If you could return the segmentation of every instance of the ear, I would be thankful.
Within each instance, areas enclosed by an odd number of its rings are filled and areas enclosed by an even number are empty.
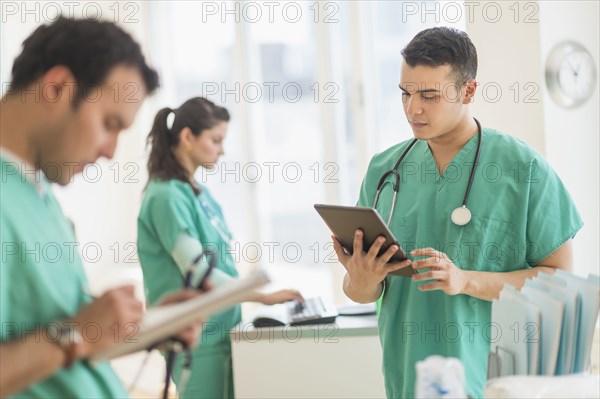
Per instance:
[[[74,100],[78,88],[76,80],[70,69],[62,65],[58,65],[51,68],[42,76],[39,82],[41,86],[39,89],[41,93],[40,99],[45,106],[51,108],[68,106],[70,107]]]
[[[193,140],[193,134],[190,128],[189,127],[185,127],[180,131],[179,135],[179,139],[180,143],[184,145],[185,147],[189,147],[193,143],[192,138]]]
[[[463,104],[467,104],[472,102],[474,101],[474,97],[476,92],[477,84],[476,80],[472,79],[471,79],[467,81],[465,91],[465,95],[463,99]]]

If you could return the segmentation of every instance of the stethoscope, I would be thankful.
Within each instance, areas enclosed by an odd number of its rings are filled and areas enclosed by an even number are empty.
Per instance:
[[[162,398],[167,399],[169,396],[169,387],[172,379],[175,361],[178,353],[185,353],[185,359],[183,363],[183,368],[177,386],[179,392],[185,392],[191,373],[193,354],[189,346],[182,340],[177,337],[171,337],[163,342],[160,342],[147,348],[148,352],[130,386],[129,393],[131,394],[136,386],[147,363],[152,351],[162,345],[166,355],[165,363],[166,367],[165,380]],[[183,283],[184,289],[207,290],[206,282],[216,266],[217,260],[216,252],[207,249],[194,258],[184,278]],[[208,264],[207,269],[201,279],[193,287],[192,280],[199,263],[205,257]]]
[[[482,138],[482,131],[481,126],[478,120],[474,118],[478,129],[478,142],[476,154],[474,160],[474,164],[471,170],[468,183],[462,204],[463,205],[453,210],[451,217],[452,222],[458,226],[463,226],[469,223],[472,216],[470,211],[467,207],[467,204],[470,190],[473,182],[475,171],[480,153]],[[393,186],[393,191],[394,191],[390,213],[386,224],[389,226],[394,210],[400,182],[400,177],[398,169],[402,161],[419,139],[414,138],[412,141],[400,156],[393,169],[389,170],[383,174],[378,183],[374,202],[372,207],[376,208],[381,190],[388,176],[393,175],[395,179]]]

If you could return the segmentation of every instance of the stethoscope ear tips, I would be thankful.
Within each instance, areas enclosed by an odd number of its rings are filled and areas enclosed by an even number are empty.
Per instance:
[[[457,208],[453,211],[451,215],[451,219],[454,224],[459,226],[463,226],[469,223],[471,219],[471,213],[469,209],[465,206],[460,206],[462,207]]]

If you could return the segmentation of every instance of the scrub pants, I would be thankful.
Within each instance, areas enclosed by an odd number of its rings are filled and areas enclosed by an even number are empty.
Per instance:
[[[233,399],[234,395],[232,365],[231,348],[229,341],[227,345],[221,344],[217,345],[203,346],[201,343],[198,348],[194,351],[190,377],[183,393],[179,392],[180,398],[185,399]],[[176,365],[172,376],[176,385],[179,381],[183,370],[184,356],[178,354]]]

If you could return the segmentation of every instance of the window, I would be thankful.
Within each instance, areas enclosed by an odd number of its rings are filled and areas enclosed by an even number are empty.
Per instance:
[[[221,203],[237,241],[234,251],[241,265],[259,264],[270,269],[275,281],[299,288],[308,294],[321,295],[339,286],[343,268],[335,261],[328,230],[313,208],[314,203],[354,204],[369,160],[375,153],[412,136],[402,110],[401,94],[398,88],[401,59],[400,51],[419,30],[445,22],[433,14],[422,11],[440,9],[440,2],[409,3],[394,1],[361,2],[275,2],[270,6],[262,2],[177,2],[148,2],[152,25],[163,29],[152,29],[151,52],[165,82],[161,100],[166,104],[180,104],[189,97],[202,95],[228,108],[233,118],[225,145],[226,153],[216,171],[199,173],[198,178],[208,186]],[[413,10],[415,4],[424,10]]]

